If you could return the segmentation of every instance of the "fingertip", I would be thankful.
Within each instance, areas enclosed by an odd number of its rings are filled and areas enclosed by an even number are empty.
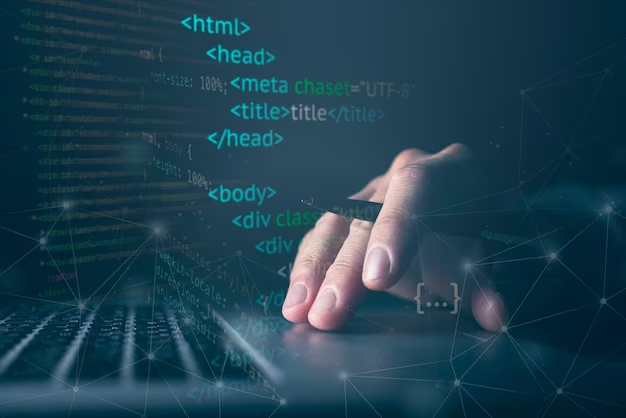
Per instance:
[[[314,327],[321,330],[328,331],[339,328],[343,322],[339,316],[337,310],[337,305],[338,299],[336,291],[331,288],[326,288],[319,293],[308,314],[308,322]]]
[[[293,323],[299,323],[306,322],[309,308],[308,304],[306,303],[309,296],[309,291],[305,284],[299,282],[292,285],[288,291],[285,301],[282,307],[282,314],[287,320]]]
[[[505,330],[508,323],[508,313],[503,298],[494,290],[490,288],[478,288],[473,292],[472,299],[472,312],[475,319],[480,326],[486,330],[492,332],[497,332]]]
[[[392,272],[392,265],[391,258],[387,249],[381,246],[377,246],[370,249],[366,257],[363,273],[363,283],[368,289],[376,291],[379,290],[385,290],[393,284],[391,276]]]

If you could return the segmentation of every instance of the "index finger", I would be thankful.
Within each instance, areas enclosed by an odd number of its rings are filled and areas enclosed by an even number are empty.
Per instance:
[[[363,277],[364,285],[373,290],[385,290],[392,286],[402,277],[416,254],[418,242],[417,237],[417,216],[433,205],[445,193],[455,193],[451,190],[438,190],[439,178],[446,176],[446,171],[450,170],[468,155],[464,146],[455,144],[434,155],[400,167],[392,174],[382,208],[372,230],[368,246]]]

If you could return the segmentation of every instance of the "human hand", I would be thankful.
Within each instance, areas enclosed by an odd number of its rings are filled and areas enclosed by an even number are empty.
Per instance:
[[[282,310],[284,317],[293,323],[307,322],[320,330],[332,330],[341,327],[364,297],[368,289],[387,292],[406,299],[414,299],[417,285],[421,281],[429,291],[444,298],[464,262],[462,255],[468,258],[480,257],[481,244],[478,239],[447,237],[430,232],[417,216],[448,205],[463,202],[466,196],[476,197],[482,186],[479,174],[481,167],[477,165],[464,145],[454,144],[435,154],[428,154],[415,149],[405,150],[396,157],[386,173],[374,179],[351,198],[384,203],[375,223],[347,218],[330,213],[325,213],[303,239],[293,266],[290,285]],[[471,310],[478,324],[490,331],[496,331],[506,324],[507,314],[502,298],[478,277],[472,274],[466,281],[465,295],[471,295]]]

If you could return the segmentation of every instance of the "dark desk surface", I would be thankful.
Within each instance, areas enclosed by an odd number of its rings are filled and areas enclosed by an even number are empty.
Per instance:
[[[67,416],[71,405],[74,416],[143,416],[143,410],[150,417],[236,416],[257,417],[457,417],[623,417],[626,410],[623,406],[624,386],[620,383],[626,371],[624,337],[600,326],[586,333],[599,307],[589,307],[570,314],[580,316],[581,320],[566,322],[574,325],[569,328],[544,321],[511,328],[507,333],[492,334],[478,329],[474,323],[442,310],[418,316],[414,305],[399,303],[394,309],[361,310],[345,330],[333,333],[317,331],[306,325],[297,325],[269,332],[262,346],[275,353],[273,365],[254,365],[268,382],[269,388],[256,383],[237,387],[237,381],[225,376],[219,397],[214,382],[208,374],[193,376],[191,380],[166,379],[152,372],[148,393],[145,379],[126,385],[120,383],[115,376],[90,383],[75,394],[71,388],[58,388],[32,383],[4,380],[0,386],[0,412],[7,416]],[[596,319],[601,322],[611,309],[603,308]],[[157,359],[158,373],[166,373],[166,365]],[[229,348],[243,351],[234,341]],[[206,361],[215,361],[212,354]]]

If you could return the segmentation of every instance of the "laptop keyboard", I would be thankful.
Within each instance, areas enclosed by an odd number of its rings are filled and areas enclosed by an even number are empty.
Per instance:
[[[225,358],[222,341],[219,337],[214,342],[198,331],[186,325],[180,315],[164,307],[155,306],[153,314],[152,306],[101,306],[96,313],[87,308],[81,311],[60,305],[57,309],[45,311],[33,311],[29,308],[4,309],[0,310],[0,384],[9,381],[46,379],[72,385],[82,385],[97,380],[116,380],[122,382],[145,381],[149,371],[150,358],[158,359],[158,372],[168,379],[184,379],[194,375],[214,380],[214,375],[235,378],[245,375],[242,369],[229,367],[224,360],[221,369],[209,363],[219,354],[221,359]]]

